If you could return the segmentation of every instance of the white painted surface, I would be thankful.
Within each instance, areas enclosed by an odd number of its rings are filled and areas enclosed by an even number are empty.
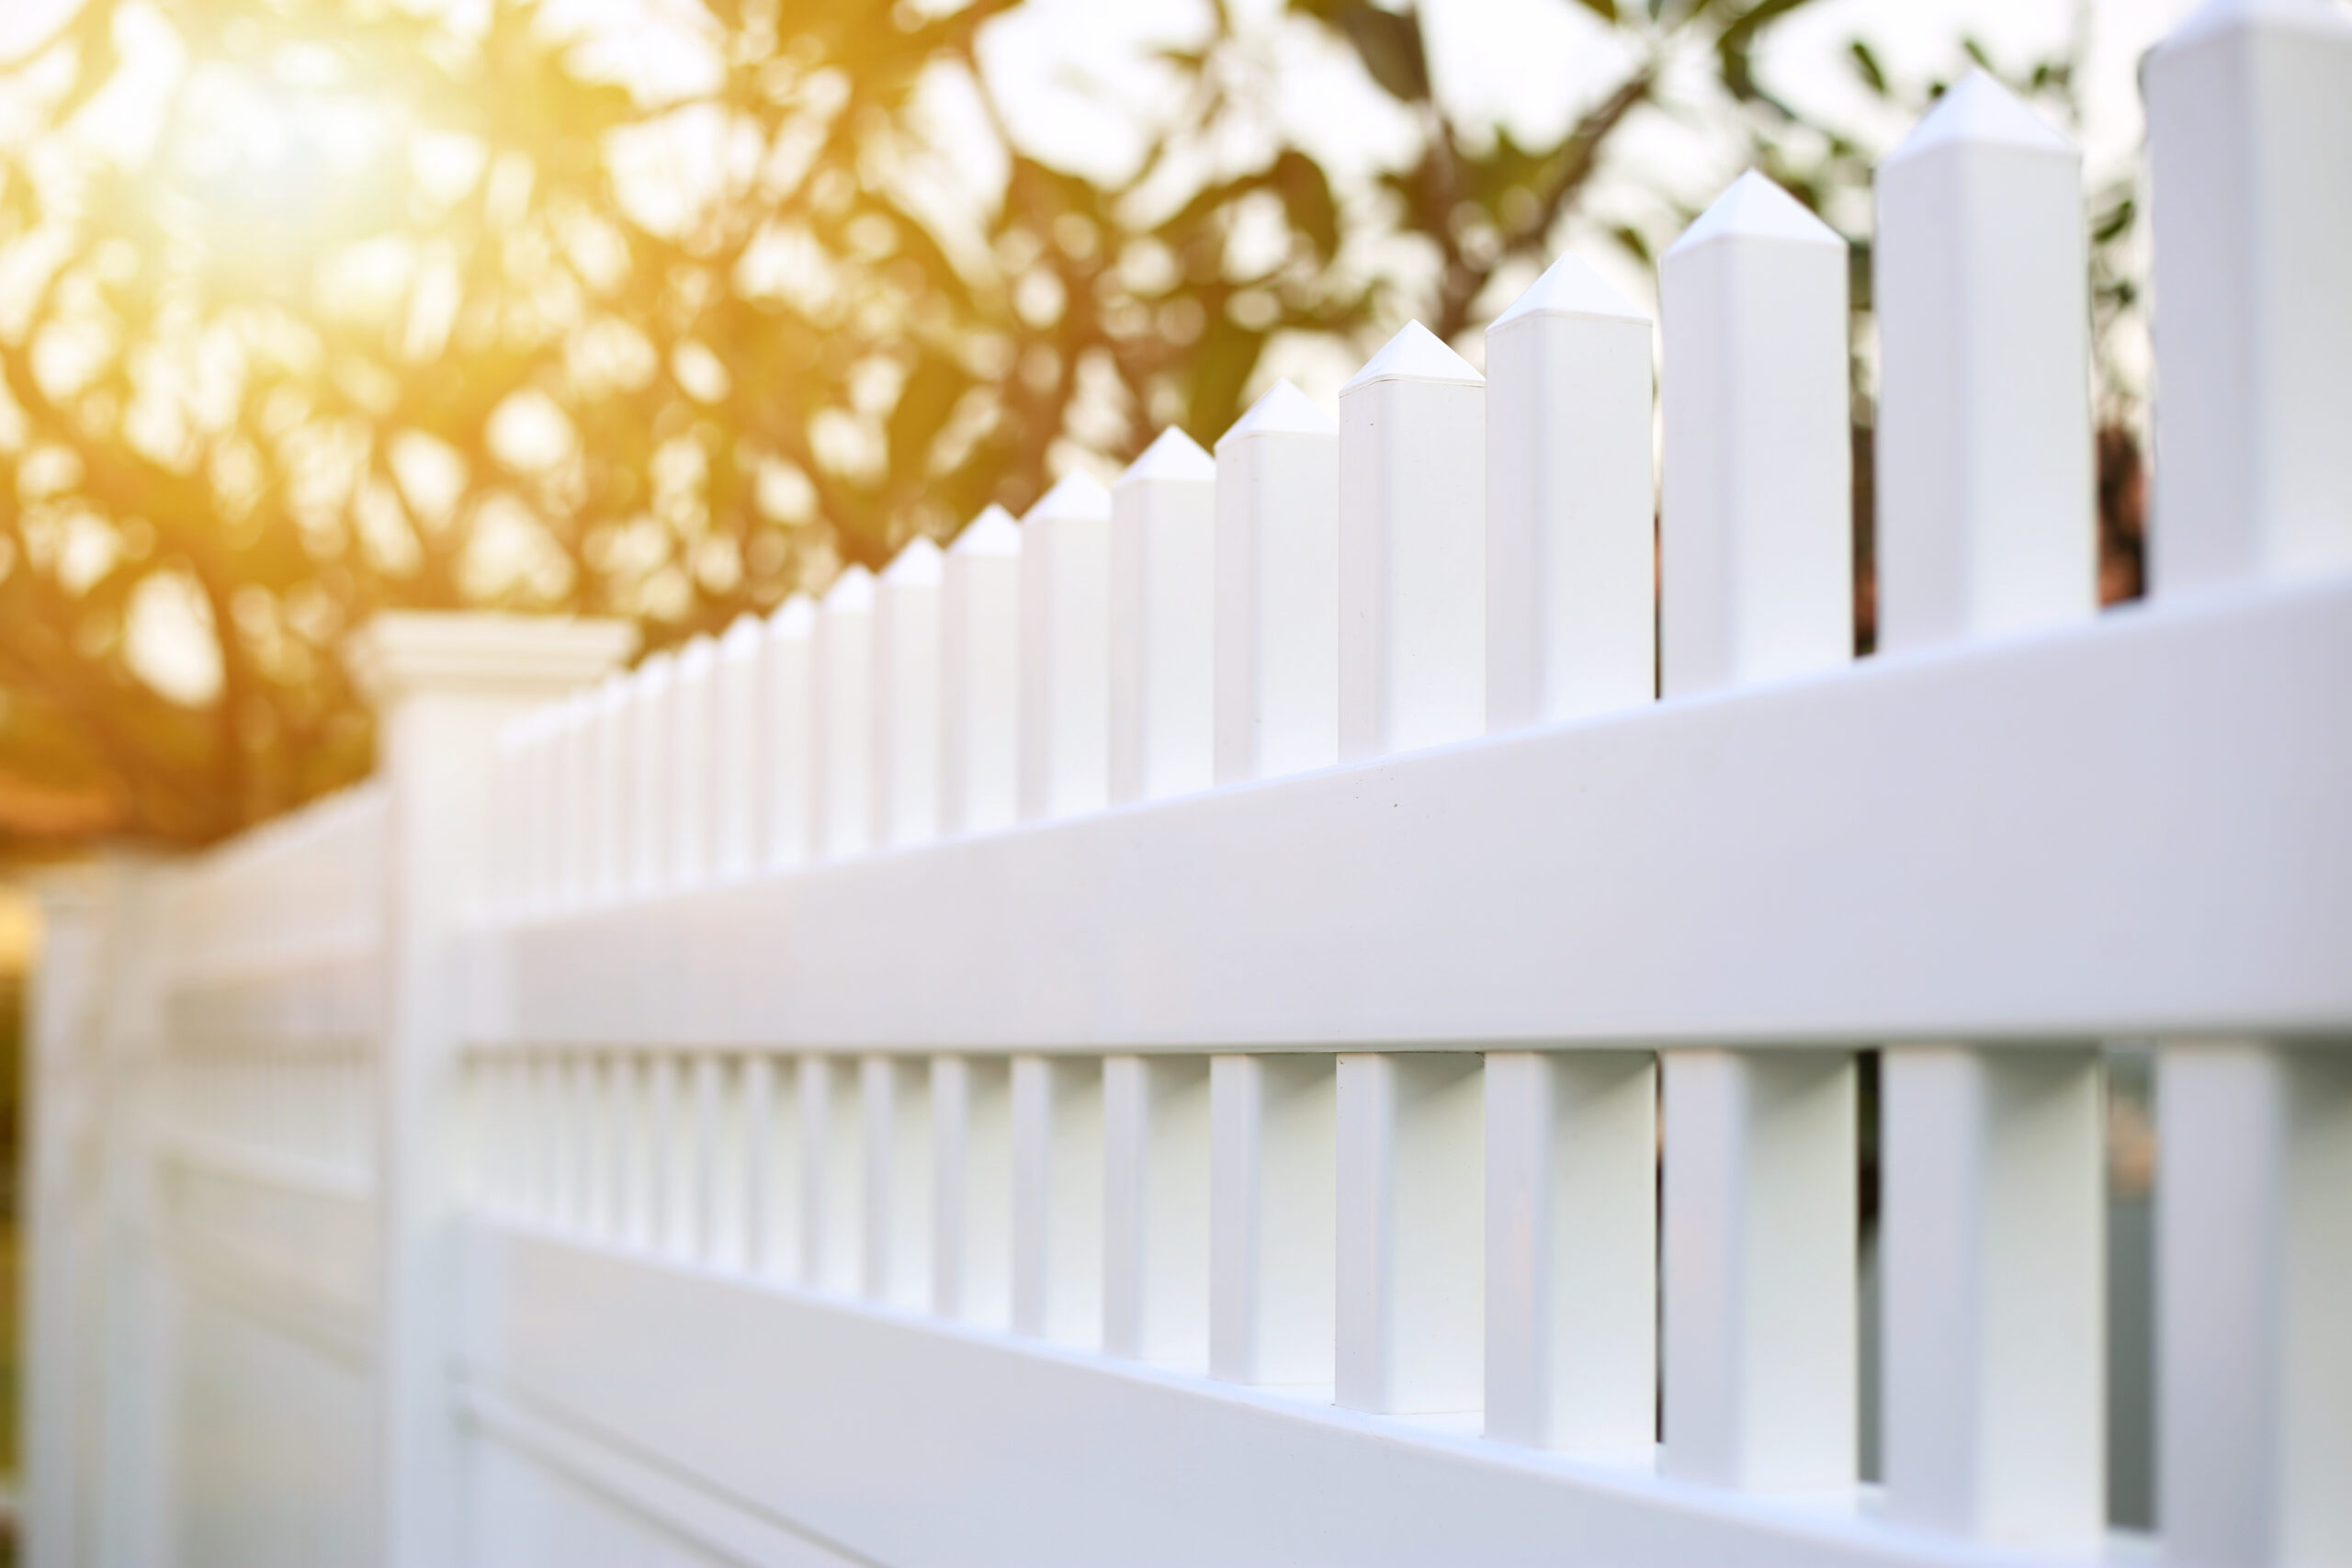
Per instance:
[[[1151,572],[1112,592],[1109,498],[1064,486],[1023,530],[985,514],[940,564],[936,663],[837,589],[569,703],[627,649],[621,631],[490,617],[384,622],[358,665],[384,703],[385,778],[177,865],[117,867],[62,896],[35,1013],[28,1543],[38,1563],[559,1562],[2335,1562],[2347,1550],[2352,978],[2351,580],[2301,553],[2310,518],[2246,490],[2204,519],[2250,549],[2206,592],[2034,629],[2005,617],[2064,573],[2004,532],[2024,507],[1915,513],[1967,547],[1921,570],[1951,621],[1908,649],[1847,667],[1841,249],[1775,191],[1743,181],[1667,264],[1666,703],[1640,701],[1632,650],[1630,454],[1555,472],[1507,363],[1498,446],[1451,351],[1407,333],[1349,394],[1346,438],[1275,396],[1222,445],[1215,547],[1216,775],[1109,810],[1114,647],[1150,663]],[[2100,1540],[2098,1045],[2119,1035],[2158,1039],[2162,1541]],[[2331,167],[2270,130],[2326,127],[2331,15],[2290,0],[2222,0],[2159,62],[2160,91],[2261,110],[2211,143],[2247,186]],[[2062,516],[2075,478],[2023,451],[1986,388],[2052,389],[2060,354],[2004,317],[1889,384],[1942,456]],[[1857,1484],[1859,1047],[1882,1047],[1886,1490]],[[1963,221],[1922,309],[2052,310],[2057,184],[2037,171],[2048,231],[1987,254]],[[1590,377],[1631,428],[1633,322],[1575,313],[1559,273],[1517,321],[1545,376]],[[2232,350],[2285,386],[2271,313],[2307,284],[2260,256],[2204,278],[2216,319],[2270,323]],[[933,734],[944,840],[894,842],[884,769]],[[1890,172],[2000,148],[1998,100],[1969,88]],[[1498,519],[1553,568],[1499,643],[1488,623]],[[1589,592],[1627,615],[1604,655],[1535,637]],[[2261,482],[2325,471],[2293,421],[2261,430]],[[2159,207],[2233,223],[2217,186],[2159,172]],[[1535,705],[1487,734],[1497,649]],[[755,771],[760,871],[742,876],[738,768]],[[755,635],[757,745],[727,734]],[[1606,671],[1608,713],[1546,705]],[[1922,283],[1897,234],[1884,259],[1894,293]],[[2318,38],[2288,69],[2250,37]]]
[[[1488,1436],[1523,1446],[1596,1455],[1647,1454],[1656,1433],[1657,1227],[1657,1074],[1654,1057],[1645,1052],[1496,1052],[1486,1056],[1486,1224],[1485,1428]]]
[[[1855,1066],[1850,1055],[1815,1050],[1765,1054],[1690,1048],[1662,1054],[1664,1161],[1662,1247],[1663,1474],[1710,1485],[1761,1493],[1842,1493],[1857,1480],[1856,1337],[1858,1233]]]
[[[1170,428],[1129,467],[1114,487],[1110,540],[1109,798],[1113,805],[1180,795],[1207,787],[1212,781],[1216,474],[1215,462],[1179,429]]]
[[[1652,322],[1571,254],[1560,258],[1487,330],[1486,728],[1494,731],[1600,714],[1648,702],[1656,694],[1656,547],[1650,437],[1652,420]]]
[[[1846,243],[1762,175],[1747,172],[1691,226],[1661,260],[1664,446],[1660,537],[1662,692],[1684,696],[1831,669],[1849,659],[1853,626]]]
[[[2080,157],[2072,145],[1980,69],[1951,87],[1905,142],[1878,165],[1873,302],[1880,335],[1881,390],[1877,419],[1879,646],[1894,649],[2015,632],[2088,616],[2098,603],[2088,339],[2090,310]]]
[[[2106,1319],[2104,1100],[2097,1052],[2090,1049],[1975,1050],[1962,1046],[1896,1046],[1883,1053],[1881,1073],[1885,1469],[1891,1514],[1909,1521],[2007,1546],[2093,1551],[2104,1537]]]
[[[1216,444],[1216,779],[1220,784],[1329,766],[1339,759],[1339,464],[1337,425],[1285,380],[1269,390]]]
[[[816,698],[812,752],[816,760],[815,821],[820,825],[815,839],[825,857],[837,858],[859,854],[873,845],[875,711],[874,578],[865,567],[853,565],[842,573],[821,601],[813,641]]]
[[[1017,818],[1021,685],[1020,660],[1021,528],[1001,507],[991,505],[965,528],[946,552],[942,586],[942,828],[948,835],[1009,827]]]
[[[2340,571],[2352,562],[2352,298],[2341,285],[2346,257],[2352,254],[2352,18],[2334,0],[2210,0],[2145,59],[2154,254],[2155,463],[2149,547],[2153,591],[2166,594],[2254,578],[2290,578]]]
[[[1060,818],[1098,810],[1107,803],[1109,777],[1109,634],[1111,496],[1085,475],[1071,475],[1043,497],[1023,519],[1020,562],[1019,813],[1023,821]]]
[[[1485,387],[1476,371],[1416,321],[1408,323],[1341,391],[1340,401],[1339,748],[1341,758],[1358,760],[1431,747],[1478,734],[1485,728]]]
[[[902,549],[876,581],[874,631],[874,826],[879,846],[902,847],[928,841],[939,833],[941,777],[941,593],[944,572],[944,555],[933,540],[920,537]]]

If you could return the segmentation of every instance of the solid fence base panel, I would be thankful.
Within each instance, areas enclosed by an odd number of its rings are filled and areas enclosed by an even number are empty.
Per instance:
[[[1736,1497],[1658,1478],[1641,1463],[1585,1463],[1477,1438],[1475,1419],[1368,1416],[1336,1409],[1328,1392],[1247,1389],[702,1269],[669,1265],[514,1226],[475,1222],[466,1228],[465,1397],[475,1426],[499,1436],[497,1465],[528,1461],[568,1481],[501,1515],[494,1568],[559,1563],[578,1523],[564,1508],[622,1508],[733,1563],[842,1562],[968,1568],[1176,1564],[1397,1565],[1670,1564],[2003,1564],[2036,1560],[1886,1529],[1867,1490],[1803,1505]],[[2144,1550],[2120,1543],[2111,1560],[2138,1561]]]

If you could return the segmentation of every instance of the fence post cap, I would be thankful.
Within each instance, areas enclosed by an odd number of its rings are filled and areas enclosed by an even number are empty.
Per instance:
[[[1882,170],[1952,145],[1987,146],[2073,158],[2078,155],[2074,143],[1982,67],[1973,69],[1939,97],[1902,142],[1878,164]]]
[[[537,616],[503,612],[384,611],[357,628],[342,647],[345,666],[365,699],[379,708],[416,694],[465,694],[537,700],[557,697],[599,680],[619,667],[639,644],[639,629],[629,622],[602,618]]]
[[[1484,378],[1458,354],[1416,320],[1408,321],[1341,389],[1341,397],[1375,382],[1404,379],[1484,386]]]
[[[1846,240],[1768,177],[1752,169],[1740,175],[1668,248],[1664,260],[1713,243],[1748,240],[1847,247]]]
[[[1256,435],[1282,434],[1337,438],[1337,424],[1333,417],[1285,378],[1276,381],[1216,443],[1219,453],[1229,445]]]
[[[1132,483],[1157,480],[1211,482],[1216,478],[1215,460],[1179,427],[1170,426],[1123,472],[1114,486],[1114,491]]]
[[[737,615],[718,639],[722,657],[732,658],[747,657],[757,649],[761,636],[761,621],[754,613],[746,610]]]
[[[921,585],[939,582],[943,575],[944,555],[937,544],[927,536],[919,536],[905,546],[880,573],[880,581],[896,585]]]
[[[793,593],[772,615],[768,622],[772,636],[797,637],[805,637],[812,632],[816,621],[817,604],[813,597],[804,591]]]
[[[1100,482],[1088,474],[1078,472],[1069,474],[1051,488],[1027,513],[1023,522],[1053,521],[1107,521],[1112,512],[1111,496]]]
[[[821,607],[827,613],[854,613],[869,610],[874,603],[874,575],[864,564],[853,564],[841,572],[822,597]]]
[[[948,547],[947,555],[960,557],[982,555],[1014,556],[1020,553],[1021,538],[1018,522],[1001,505],[992,502],[965,527]]]
[[[1568,252],[1556,258],[1544,273],[1487,328],[1489,333],[1525,319],[1542,316],[1592,318],[1651,324],[1650,317],[1612,287],[1579,256]]]

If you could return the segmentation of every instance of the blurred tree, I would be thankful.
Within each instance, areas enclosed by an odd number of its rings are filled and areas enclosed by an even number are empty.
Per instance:
[[[1599,224],[1645,264],[1690,214],[1668,204],[1634,221],[1583,211],[1608,147],[1644,115],[1707,123],[1851,233],[1869,156],[1771,96],[1753,64],[1759,39],[1804,0],[1584,0],[1617,72],[1559,136],[1532,146],[1445,107],[1416,10],[1355,0],[1291,0],[1288,22],[1336,39],[1410,128],[1411,152],[1370,183],[1347,185],[1280,129],[1240,22],[1216,0],[1197,39],[1159,57],[1165,94],[1132,109],[1140,153],[1113,176],[1055,166],[1016,138],[979,59],[984,33],[1018,2],[703,0],[684,35],[563,23],[554,0],[88,0],[0,75],[0,846],[68,842],[105,834],[201,842],[363,773],[369,733],[333,649],[379,606],[487,604],[634,615],[661,645],[824,584],[845,559],[877,564],[915,534],[944,538],[991,499],[1020,508],[1071,463],[1125,460],[1166,423],[1210,442],[1239,412],[1274,347],[1304,334],[1363,347],[1410,314],[1463,339],[1579,224]],[[1855,63],[1888,96],[1922,105],[1936,84],[1891,85],[1860,43]],[[2026,84],[2063,101],[2064,62]],[[1858,453],[1867,457],[1867,378],[1858,383]]]

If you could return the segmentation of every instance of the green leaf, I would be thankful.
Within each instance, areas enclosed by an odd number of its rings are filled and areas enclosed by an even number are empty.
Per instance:
[[[1883,98],[1890,95],[1888,80],[1874,52],[1864,39],[1858,38],[1849,42],[1849,54],[1858,73],[1873,93]]]

